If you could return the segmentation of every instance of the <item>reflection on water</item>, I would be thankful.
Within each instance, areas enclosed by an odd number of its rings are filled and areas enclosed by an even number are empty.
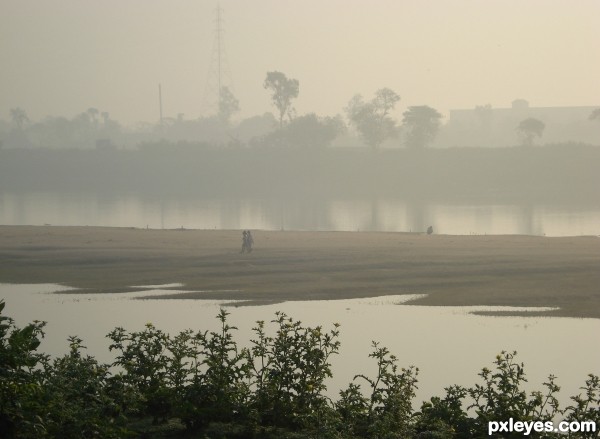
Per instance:
[[[453,384],[471,386],[478,381],[477,374],[483,366],[489,366],[501,350],[518,350],[519,360],[525,363],[530,389],[540,389],[548,374],[555,374],[561,387],[561,404],[568,404],[568,396],[577,394],[588,373],[600,373],[600,352],[597,348],[600,335],[600,320],[586,319],[530,317],[493,317],[472,315],[471,311],[491,308],[428,307],[395,305],[407,300],[404,295],[377,298],[330,301],[289,302],[265,306],[230,306],[230,322],[239,328],[237,341],[246,345],[251,337],[251,329],[257,320],[272,321],[276,311],[282,311],[310,326],[322,325],[329,329],[335,321],[341,324],[341,353],[333,358],[334,378],[327,384],[332,397],[358,373],[375,374],[374,362],[368,357],[372,340],[379,341],[398,357],[400,366],[416,365],[420,370],[418,400],[442,394],[444,387]],[[132,331],[141,330],[148,321],[171,334],[186,329],[218,330],[218,323],[215,317],[222,302],[190,300],[135,300],[148,292],[122,294],[56,295],[47,293],[64,287],[48,285],[16,285],[0,284],[0,296],[7,301],[6,312],[21,326],[35,319],[48,321],[47,336],[40,349],[55,356],[68,351],[66,339],[69,335],[80,335],[92,355],[105,362],[112,360],[105,335],[117,325]],[[154,291],[163,294],[171,290],[159,290]]]
[[[560,236],[600,235],[600,206],[495,205],[490,204],[464,205],[432,203],[394,199],[329,199],[306,197],[292,197],[285,199],[221,199],[175,198],[163,199],[134,195],[98,194],[86,193],[30,192],[24,193],[0,192],[0,224],[15,225],[63,225],[167,228],[210,229],[319,230],[424,232],[430,224],[436,233],[465,235],[474,234],[518,234]]]

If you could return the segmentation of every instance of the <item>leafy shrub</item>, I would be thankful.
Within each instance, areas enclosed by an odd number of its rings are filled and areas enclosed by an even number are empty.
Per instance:
[[[326,396],[326,380],[332,376],[330,360],[340,348],[338,325],[326,332],[322,327],[306,327],[283,313],[276,313],[274,336],[267,335],[264,321],[257,322],[249,348],[240,349],[232,336],[237,328],[227,323],[228,312],[219,312],[220,330],[212,332],[186,330],[172,337],[149,324],[142,331],[130,333],[118,327],[108,335],[112,342],[109,349],[118,351],[113,365],[100,364],[91,356],[83,355],[82,339],[69,337],[70,350],[67,355],[50,361],[46,355],[37,352],[45,324],[37,321],[19,330],[10,318],[3,316],[4,302],[0,301],[0,438],[78,437],[115,438],[128,436],[171,437],[186,430],[194,437],[243,438],[356,438],[465,439],[487,437],[488,421],[557,421],[561,415],[569,422],[594,421],[600,426],[600,377],[590,374],[580,395],[572,397],[573,404],[561,412],[556,396],[559,389],[552,375],[544,385],[545,390],[528,393],[521,389],[525,379],[524,365],[515,360],[516,353],[503,352],[495,358],[493,370],[484,367],[479,375],[483,382],[471,388],[449,386],[444,397],[432,397],[415,414],[412,404],[417,386],[418,368],[398,368],[398,359],[374,341],[371,356],[377,363],[376,377],[357,374],[335,403]],[[569,434],[570,439],[600,438],[600,432]],[[566,437],[551,433],[534,433],[530,437],[545,438]],[[519,433],[502,432],[502,438],[521,437]]]
[[[41,368],[49,360],[45,354],[36,353],[44,334],[43,330],[45,323],[36,321],[21,329],[16,327],[13,319],[2,315],[5,305],[5,301],[0,301],[0,429],[4,437],[10,438],[15,437],[31,438],[42,436],[45,431],[45,424],[40,416],[43,412],[43,407],[39,401],[43,392],[42,383],[43,372]]]
[[[555,395],[560,389],[555,383],[555,377],[551,375],[544,384],[546,391],[545,395],[541,391],[532,392],[530,398],[520,386],[527,381],[525,377],[524,365],[515,361],[516,352],[509,353],[504,351],[495,358],[496,372],[484,367],[479,375],[483,380],[484,384],[477,384],[468,391],[474,402],[469,408],[474,408],[476,415],[476,431],[481,432],[487,431],[488,422],[492,421],[507,420],[511,418],[515,421],[551,421],[559,412],[559,405]],[[504,434],[500,437],[521,437],[520,432],[510,434]],[[531,437],[547,437],[542,433],[538,435],[534,432]]]
[[[232,331],[238,328],[227,325],[227,318],[228,312],[221,310],[217,317],[221,323],[221,328],[220,332],[203,333],[199,332],[189,339],[193,343],[189,352],[195,355],[188,377],[190,383],[184,391],[184,399],[181,413],[181,417],[189,429],[197,429],[206,425],[211,422],[227,422],[240,421],[246,414],[249,395],[248,376],[250,369],[249,351],[245,349],[239,350],[236,343],[233,339]]]
[[[250,403],[254,424],[258,426],[272,426],[296,429],[314,429],[318,431],[330,429],[333,421],[331,417],[333,413],[324,394],[326,390],[325,379],[332,377],[330,357],[339,351],[339,325],[335,324],[331,331],[327,332],[320,326],[313,328],[303,326],[300,321],[295,321],[284,313],[277,312],[274,322],[277,326],[276,337],[270,337],[265,334],[263,321],[257,322],[257,327],[253,328],[258,338],[252,340],[251,356],[253,396]]]
[[[420,412],[415,415],[416,422],[415,429],[417,433],[417,438],[421,439],[430,438],[469,438],[473,436],[473,419],[469,417],[463,407],[463,401],[468,394],[468,390],[460,386],[454,385],[445,389],[446,393],[445,398],[434,397],[422,404]]]
[[[111,394],[111,388],[108,384],[110,374],[108,365],[100,365],[93,357],[81,355],[82,341],[76,337],[69,338],[70,353],[50,362],[47,355],[36,352],[44,335],[44,322],[35,322],[22,329],[16,328],[11,318],[0,315],[0,437],[16,438],[62,437],[66,438],[93,437],[109,438],[123,436],[125,419]],[[0,314],[6,305],[0,300]]]
[[[598,431],[586,433],[582,432],[572,433],[567,437],[572,438],[591,439],[600,437],[600,378],[596,375],[590,374],[585,382],[585,386],[581,388],[585,393],[570,397],[574,404],[566,408],[565,413],[565,421],[572,422],[579,422],[590,421],[595,422]]]
[[[348,388],[340,393],[341,398],[337,405],[337,409],[341,416],[344,427],[345,433],[351,436],[381,438],[406,438],[411,436],[413,431],[412,419],[412,403],[417,385],[418,369],[413,367],[398,369],[397,358],[384,347],[380,347],[378,343],[373,342],[373,351],[369,356],[377,361],[377,376],[373,379],[361,374],[356,376],[354,380],[360,378],[367,382],[370,397],[364,397],[359,384],[351,383]]]
[[[130,410],[139,411],[143,415],[151,415],[154,424],[166,421],[171,414],[172,390],[167,384],[166,376],[169,368],[169,359],[166,354],[166,350],[170,337],[162,331],[155,328],[152,324],[148,323],[143,331],[128,333],[121,327],[116,328],[107,335],[113,341],[108,349],[120,351],[114,363],[125,371],[125,375],[121,375],[119,379],[125,387],[131,387],[132,393],[136,393],[141,397]]]
[[[44,413],[46,433],[50,437],[73,438],[116,438],[121,437],[125,434],[124,424],[125,420],[121,408],[111,395],[110,388],[107,384],[110,374],[108,365],[99,364],[92,356],[82,356],[82,340],[76,337],[69,337],[70,352],[66,355],[55,360],[45,368],[41,405],[44,407]]]

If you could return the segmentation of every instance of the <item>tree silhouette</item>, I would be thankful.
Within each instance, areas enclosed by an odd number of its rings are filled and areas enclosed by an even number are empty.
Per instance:
[[[228,87],[222,86],[219,95],[219,117],[223,122],[228,123],[234,113],[238,112],[240,109],[238,100],[229,89]]]
[[[87,111],[88,116],[94,127],[94,129],[98,129],[98,118],[99,112],[98,108],[90,107]]]
[[[11,119],[13,123],[19,131],[22,131],[24,123],[28,121],[29,121],[29,119],[25,111],[19,107],[15,107],[17,108],[12,108],[10,109],[10,113]]]
[[[356,128],[364,142],[375,150],[387,139],[396,134],[396,121],[390,117],[390,113],[401,98],[394,91],[388,88],[382,88],[375,93],[375,97],[370,102],[365,102],[361,95],[355,95],[348,104],[346,111],[349,121]]]
[[[263,138],[263,143],[272,146],[278,146],[308,149],[315,149],[324,148],[330,145],[333,140],[340,134],[344,132],[346,127],[340,117],[318,117],[314,112],[295,118],[283,128],[271,133]]]
[[[523,146],[532,146],[534,142],[535,137],[541,137],[545,128],[545,124],[541,121],[537,119],[533,118],[527,118],[520,122],[520,123],[517,127],[518,134],[521,138]]]
[[[272,100],[279,113],[279,122],[280,128],[283,127],[283,120],[286,115],[291,120],[293,116],[292,100],[298,97],[299,91],[299,81],[296,79],[287,78],[285,74],[277,71],[268,72],[264,83],[264,88],[272,91]]]
[[[434,140],[439,130],[442,116],[438,111],[428,106],[410,106],[407,111],[403,113],[403,126],[407,128],[406,141],[408,147],[416,149],[423,148]]]

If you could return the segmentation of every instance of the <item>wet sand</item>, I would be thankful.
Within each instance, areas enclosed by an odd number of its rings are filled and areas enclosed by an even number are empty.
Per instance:
[[[92,227],[0,226],[0,283],[58,283],[90,292],[121,292],[134,290],[129,286],[182,283],[188,293],[167,296],[171,298],[249,300],[248,304],[271,303],[292,300],[338,299],[403,294],[428,294],[411,304],[464,306],[473,305],[536,306],[561,308],[546,315],[600,318],[600,237],[462,236],[367,232],[298,232],[254,231],[254,252],[240,255],[241,231],[161,230]]]

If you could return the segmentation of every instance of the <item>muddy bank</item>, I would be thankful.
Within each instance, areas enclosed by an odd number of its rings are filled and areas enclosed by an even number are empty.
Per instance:
[[[253,231],[255,245],[252,254],[240,254],[241,231],[164,230],[88,227],[66,227],[0,226],[0,283],[60,283],[90,292],[114,292],[131,291],[130,286],[181,283],[189,293],[168,296],[195,299],[246,299],[255,304],[297,300],[337,299],[402,294],[428,294],[412,304],[428,305],[491,305],[560,307],[548,315],[600,318],[600,239],[596,237],[577,237],[557,238],[522,236],[457,236],[363,232],[289,232]]]

